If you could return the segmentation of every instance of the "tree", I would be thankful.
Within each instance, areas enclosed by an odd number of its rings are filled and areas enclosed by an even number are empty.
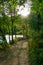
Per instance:
[[[30,62],[31,60],[30,64],[33,65],[42,65],[43,64],[42,59],[43,61],[43,55],[42,57],[43,53],[43,18],[42,20],[43,16],[43,11],[42,13],[43,9],[43,1],[41,0],[31,0],[33,4],[32,9],[31,7],[31,12],[29,24],[30,32],[31,39],[30,42],[29,52]],[[41,54],[41,55],[40,56],[40,54]]]
[[[1,11],[2,15],[3,21],[3,27],[5,30],[4,26],[7,24],[4,24],[6,21],[7,20],[6,17],[7,16],[12,20],[10,20],[11,22],[11,26],[12,38],[12,44],[13,42],[13,29],[14,31],[13,27],[15,20],[16,12],[16,8],[18,4],[19,6],[23,5],[26,0],[21,0],[23,1],[19,0],[0,0],[0,1],[2,8],[2,13]],[[8,25],[9,23],[10,22],[7,23],[8,27],[8,29],[10,25]],[[4,33],[3,31],[5,37],[5,31],[3,29]],[[10,34],[10,30],[9,28],[9,32]],[[9,17],[9,16],[10,16],[11,17]]]
[[[31,20],[30,24],[31,30],[33,28],[35,32],[37,32],[39,35],[40,37],[41,27],[43,22],[42,21],[43,15],[42,10],[43,12],[42,8],[43,10],[43,1],[41,0],[42,1],[38,0],[33,1],[35,0],[31,0],[33,4],[31,10],[31,16],[30,20]]]
[[[13,23],[15,19],[13,21],[13,16],[15,18],[16,13],[15,10],[18,4],[21,5],[25,2],[25,0],[21,0],[23,1],[19,0],[19,2],[16,0],[12,0],[10,4],[10,10],[11,16],[12,28],[12,44],[13,42]]]

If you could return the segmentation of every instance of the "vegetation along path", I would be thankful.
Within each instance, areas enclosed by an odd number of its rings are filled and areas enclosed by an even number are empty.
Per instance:
[[[16,44],[15,44],[11,47],[9,48],[11,49],[7,49],[4,51],[0,51],[1,52],[0,55],[0,65],[29,65],[28,62],[28,57],[27,52],[28,48],[28,44],[27,40],[22,40],[24,41],[20,41]]]

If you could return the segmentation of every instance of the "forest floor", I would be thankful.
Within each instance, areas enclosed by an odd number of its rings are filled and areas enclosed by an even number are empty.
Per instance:
[[[1,51],[0,52],[0,65],[29,65],[28,62],[28,53],[27,55],[28,47],[28,41],[27,40],[23,40],[21,41],[20,41],[13,45],[9,48],[5,50]]]

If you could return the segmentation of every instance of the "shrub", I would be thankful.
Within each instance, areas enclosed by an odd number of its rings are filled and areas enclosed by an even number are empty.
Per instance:
[[[39,39],[41,40],[37,39],[36,40],[30,39],[29,41],[29,45],[28,50],[29,48],[28,53],[30,64],[31,65],[43,65],[43,50],[42,46],[43,44],[43,40]]]

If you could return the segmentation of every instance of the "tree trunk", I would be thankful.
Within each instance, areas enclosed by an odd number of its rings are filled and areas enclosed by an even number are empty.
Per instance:
[[[11,18],[12,26],[12,45],[13,43],[13,21],[12,16],[11,14]]]

